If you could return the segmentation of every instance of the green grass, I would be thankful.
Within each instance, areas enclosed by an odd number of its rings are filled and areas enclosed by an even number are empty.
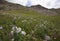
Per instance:
[[[12,26],[10,25],[16,25],[17,27],[21,27],[23,31],[27,32],[26,33],[26,35],[24,36],[20,34],[22,33],[15,34],[17,33],[14,33],[14,37],[12,38],[16,39],[13,41],[43,41],[44,39],[44,35],[47,35],[51,37],[50,41],[60,41],[60,15],[51,16],[47,15],[44,15],[34,11],[25,9],[23,10],[18,10],[4,11],[0,11],[0,26],[4,27],[2,28],[4,29],[0,30],[0,40],[3,41],[11,41],[11,39],[9,35],[10,31],[12,30]],[[55,38],[57,39],[54,39]]]

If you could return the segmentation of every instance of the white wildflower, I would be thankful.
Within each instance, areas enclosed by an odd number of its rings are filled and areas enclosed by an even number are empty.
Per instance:
[[[17,28],[17,26],[13,26],[12,29],[14,32]]]
[[[32,29],[32,34],[34,34],[34,31]]]
[[[14,19],[17,19],[15,15]]]
[[[51,39],[50,36],[46,35],[45,36],[45,40],[50,40]]]
[[[38,26],[43,27],[41,25]]]
[[[12,38],[11,41],[14,41],[14,38]]]
[[[42,27],[45,25],[43,24],[38,25],[41,27]]]
[[[18,33],[21,32],[21,28],[20,27],[18,28],[17,26],[13,26],[12,29],[14,31]]]
[[[31,19],[33,19],[32,17]]]
[[[2,25],[1,27],[0,25],[0,29],[3,29]]]
[[[28,20],[24,20],[21,22],[26,22]]]
[[[48,24],[48,21],[44,21],[44,24]]]
[[[56,39],[56,37],[53,38]]]
[[[11,31],[11,35],[13,35],[14,31]]]
[[[26,35],[26,32],[25,31],[21,31],[22,36],[23,35]]]
[[[44,26],[44,24],[41,24],[41,26]]]
[[[18,33],[21,32],[21,28],[20,27],[16,29],[17,34]]]

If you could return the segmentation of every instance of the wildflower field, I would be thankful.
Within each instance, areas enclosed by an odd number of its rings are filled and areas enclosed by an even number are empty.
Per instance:
[[[0,41],[60,41],[60,15],[57,15],[53,16],[41,14],[32,10],[27,10],[23,9],[25,10],[18,10],[4,11],[0,11]]]

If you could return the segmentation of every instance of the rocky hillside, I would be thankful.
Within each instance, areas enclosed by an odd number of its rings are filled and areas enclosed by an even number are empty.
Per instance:
[[[60,14],[60,9],[48,9],[41,6],[40,5],[28,7],[24,7],[18,4],[14,4],[6,2],[7,1],[0,0],[0,10],[22,10],[22,7],[24,9],[28,9],[36,11],[43,14],[51,15],[55,15]]]
[[[31,8],[38,12],[45,14],[52,15],[60,14],[60,9],[48,9],[43,7],[39,5],[35,5],[37,6],[32,6]]]
[[[4,1],[0,1],[0,10],[15,10],[19,9],[24,8],[24,7],[18,4],[14,4]]]

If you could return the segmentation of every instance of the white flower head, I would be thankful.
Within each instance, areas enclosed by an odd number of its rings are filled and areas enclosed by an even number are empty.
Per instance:
[[[41,24],[41,26],[44,26],[44,24]]]
[[[26,22],[28,20],[24,20],[21,22]]]
[[[33,29],[32,31],[32,35],[34,33]]]
[[[44,20],[44,24],[48,24],[48,23],[47,19],[45,22]]]
[[[14,41],[14,38],[12,38],[11,41]]]
[[[0,25],[0,30],[3,29],[2,25],[1,27]]]
[[[26,35],[26,32],[25,31],[21,31],[22,36],[23,35]]]
[[[33,19],[32,16],[31,19]]]
[[[44,27],[44,24],[41,24],[38,26],[43,27]]]
[[[17,34],[18,33],[21,32],[21,28],[20,27],[16,29]]]
[[[12,29],[14,32],[17,28],[17,26],[13,26]]]
[[[38,25],[41,27],[42,27],[42,25]]]
[[[18,18],[16,17],[15,15],[14,19]]]
[[[12,36],[14,32],[15,31],[11,31]]]

